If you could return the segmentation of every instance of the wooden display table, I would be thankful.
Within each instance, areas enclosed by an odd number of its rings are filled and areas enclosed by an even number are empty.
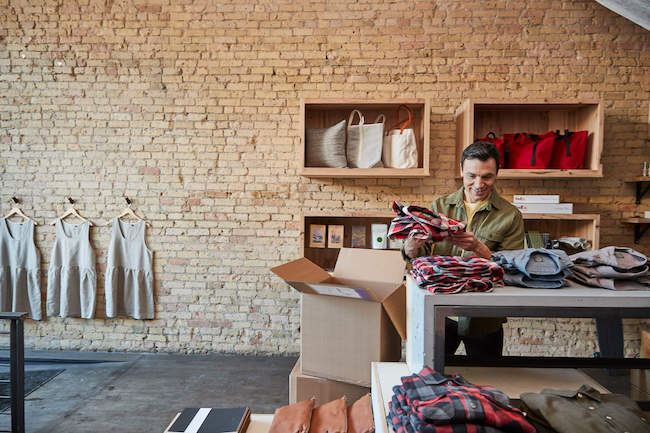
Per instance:
[[[476,385],[488,385],[500,390],[511,398],[518,399],[521,393],[528,392],[539,392],[544,388],[567,389],[577,389],[584,384],[589,385],[601,392],[610,392],[585,374],[575,369],[512,368],[460,367],[449,367],[445,370],[445,374],[458,373],[467,380]],[[385,420],[389,409],[388,404],[393,394],[392,387],[401,383],[400,378],[411,374],[406,363],[372,363],[371,372],[373,413],[376,433],[394,433]]]
[[[410,371],[416,372],[426,365],[443,372],[446,363],[453,365],[542,367],[567,367],[650,368],[650,359],[635,359],[552,357],[515,357],[507,356],[497,360],[473,360],[467,357],[455,356],[445,359],[445,318],[451,316],[490,317],[559,317],[582,318],[650,318],[650,291],[616,291],[587,287],[572,283],[570,287],[559,289],[531,289],[507,286],[495,288],[491,293],[465,293],[446,295],[436,295],[421,289],[412,278],[407,277],[407,325],[406,358]]]

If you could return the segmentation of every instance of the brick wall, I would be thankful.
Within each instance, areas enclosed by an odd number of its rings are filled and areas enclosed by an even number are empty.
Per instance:
[[[47,223],[66,208],[65,196],[76,198],[80,212],[97,223],[90,236],[98,255],[98,314],[96,320],[55,319],[27,323],[28,348],[184,352],[297,353],[299,310],[297,296],[268,269],[300,255],[300,212],[383,210],[392,199],[421,204],[457,188],[453,152],[455,141],[454,111],[466,97],[603,99],[605,103],[604,178],[592,180],[501,180],[502,194],[560,192],[564,201],[575,203],[575,213],[601,213],[601,245],[633,245],[632,230],[618,221],[635,213],[633,185],[623,183],[624,176],[639,172],[643,160],[650,160],[647,125],[650,82],[650,33],[592,1],[449,1],[265,1],[251,2],[78,0],[57,2],[0,0],[0,199],[3,213],[12,195],[22,198],[24,211],[38,219],[37,240],[45,275],[55,229]],[[310,179],[299,177],[299,99],[319,97],[398,98],[426,97],[431,99],[432,176],[425,179]],[[105,319],[103,273],[110,228],[102,223],[122,210],[125,195],[133,199],[137,210],[153,222],[146,239],[155,253],[156,321]],[[531,353],[592,353],[596,345],[591,321],[533,321],[512,320],[507,331],[509,351]],[[626,322],[626,351],[638,353],[638,321]],[[650,255],[650,234],[636,248]]]

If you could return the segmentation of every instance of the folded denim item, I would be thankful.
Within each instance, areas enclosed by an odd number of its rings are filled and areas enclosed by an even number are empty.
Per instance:
[[[312,412],[315,401],[313,397],[309,399],[276,409],[269,433],[306,433],[310,431],[310,421],[312,416]]]
[[[575,264],[582,264],[590,266],[604,265],[611,266],[617,270],[621,271],[635,269],[646,265],[648,260],[645,255],[630,248],[612,246],[596,250],[583,252],[571,255],[570,258]]]
[[[315,408],[312,412],[311,427],[310,425],[309,433],[346,433],[347,429],[347,413],[345,396]]]
[[[491,259],[503,267],[508,272],[519,272],[532,279],[543,278],[550,275],[554,279],[558,279],[563,277],[563,271],[573,266],[571,261],[565,252],[561,250],[549,250],[541,248],[528,248],[519,250],[500,251],[493,253]]]
[[[584,265],[576,264],[573,268],[574,271],[579,272],[589,277],[596,278],[609,278],[632,279],[648,275],[648,266],[646,265],[626,271],[617,270],[617,269],[611,266],[604,265],[592,266],[592,267]]]
[[[375,431],[373,415],[371,405],[371,398],[369,393],[360,398],[347,409],[348,421],[348,433],[372,433]]]
[[[577,270],[576,270],[571,278],[572,279],[586,285],[612,290],[623,291],[629,291],[650,290],[650,278],[646,277],[639,277],[635,279],[609,278],[605,278],[591,277]]]
[[[530,288],[549,289],[554,289],[561,288],[569,285],[564,278],[554,279],[533,279],[521,273],[512,273],[506,272],[504,275],[504,282],[508,285],[512,285]]]

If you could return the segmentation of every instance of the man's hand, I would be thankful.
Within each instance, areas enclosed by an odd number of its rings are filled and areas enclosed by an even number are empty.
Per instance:
[[[491,252],[489,248],[484,244],[471,232],[452,232],[448,240],[454,245],[466,251],[471,251],[475,253],[479,256],[488,259],[491,257]]]
[[[412,238],[408,238],[404,244],[404,253],[412,259],[417,257],[419,249],[427,242],[421,239]]]

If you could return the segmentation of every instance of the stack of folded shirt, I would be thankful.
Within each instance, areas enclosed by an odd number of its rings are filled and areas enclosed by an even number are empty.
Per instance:
[[[505,284],[531,288],[546,288],[551,289],[560,288],[569,284],[565,279],[571,275],[570,269],[573,265],[569,257],[563,250],[549,250],[541,248],[529,248],[520,250],[499,251],[492,254],[491,259],[503,267],[505,271],[504,280]]]
[[[464,231],[466,226],[464,222],[457,221],[442,214],[435,213],[428,209],[416,206],[406,206],[394,201],[392,206],[393,210],[397,215],[392,221],[388,234],[388,239],[400,239],[413,238],[436,242],[438,242],[449,236],[451,232]]]
[[[623,395],[617,394],[603,394],[584,384],[579,390],[561,390],[545,389],[538,393],[525,393],[520,396],[524,409],[531,419],[552,431],[560,433],[610,433],[615,432],[644,433],[650,433],[650,424],[635,402]]]
[[[462,291],[475,292],[491,292],[495,284],[502,284],[503,278],[503,268],[488,260],[477,256],[470,256],[463,258],[452,256],[427,256],[416,258],[411,261],[413,268],[410,274],[419,285],[433,293],[457,293]]]
[[[569,256],[574,264],[573,270],[574,272],[573,279],[586,285],[614,290],[650,290],[650,280],[646,256],[630,248],[610,246],[599,250],[587,251]]]
[[[525,418],[522,412],[510,406],[509,398],[502,392],[490,387],[473,385],[458,375],[445,376],[425,366],[419,373],[401,378],[402,385],[392,387],[394,394],[390,403],[387,420],[396,433],[413,433],[492,432],[535,433],[535,429]]]

